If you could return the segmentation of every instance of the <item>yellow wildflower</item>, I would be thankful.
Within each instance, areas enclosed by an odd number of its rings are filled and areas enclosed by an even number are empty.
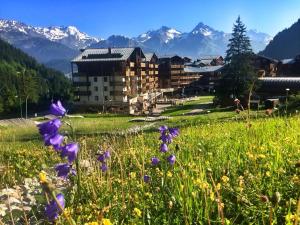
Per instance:
[[[221,184],[219,182],[216,186],[216,189],[219,191],[221,188]]]
[[[89,222],[87,223],[83,224],[85,225],[99,225],[99,223],[97,222]]]
[[[214,201],[215,200],[215,196],[213,191],[210,192],[210,197],[211,201]]]
[[[47,182],[47,178],[46,173],[45,171],[41,171],[39,174],[40,183],[46,183]]]
[[[147,197],[152,198],[152,194],[148,192],[146,192],[145,195]]]
[[[133,212],[137,217],[141,217],[142,213],[138,208],[134,208]]]
[[[223,177],[221,178],[224,183],[227,183],[229,181],[229,177],[228,177],[224,175],[225,176],[221,176]]]
[[[270,177],[271,175],[270,171],[267,171],[266,174],[267,177]]]
[[[167,177],[172,177],[173,176],[172,172],[168,171],[167,173]]]
[[[135,172],[131,172],[130,175],[131,178],[135,179],[136,177],[136,173]]]
[[[111,221],[109,219],[103,218],[102,220],[102,224],[105,225],[112,225]]]

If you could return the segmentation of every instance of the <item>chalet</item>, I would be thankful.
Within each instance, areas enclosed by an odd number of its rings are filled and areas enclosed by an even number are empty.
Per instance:
[[[178,81],[178,77],[179,77],[184,74],[184,59],[179,56],[175,55],[173,56],[166,56],[159,58],[159,87],[164,89],[173,88],[177,87],[176,82]]]
[[[222,65],[219,65],[217,66],[196,67],[185,67],[185,72],[188,73],[196,75],[201,77],[201,78],[197,84],[197,85],[201,91],[212,92],[214,92],[215,88],[215,85],[218,79],[220,79],[221,75],[221,72],[224,66]]]
[[[277,72],[277,69],[278,61],[274,59],[265,56],[259,55],[254,55],[253,60],[253,65],[257,72],[259,77],[272,77],[276,76]]]
[[[285,59],[281,60],[278,64],[278,75],[281,76],[295,77],[299,77],[300,75],[300,55],[298,55],[294,58],[290,59]]]
[[[103,109],[115,112],[132,113],[145,110],[143,101],[148,98],[149,91],[157,88],[157,80],[158,72],[157,57],[144,54],[141,48],[115,48],[93,49],[85,49],[76,58],[71,61],[72,69],[72,74],[73,84],[75,88],[76,105],[83,108],[90,107]]]

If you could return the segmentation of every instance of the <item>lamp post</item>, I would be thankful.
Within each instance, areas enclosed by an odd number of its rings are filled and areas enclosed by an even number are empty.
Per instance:
[[[20,114],[20,117],[23,118],[22,109],[21,98],[17,95],[16,94],[15,98],[19,98]]]
[[[286,114],[287,116],[288,102],[288,94],[290,90],[289,88],[286,88],[286,103],[285,101],[286,109]]]

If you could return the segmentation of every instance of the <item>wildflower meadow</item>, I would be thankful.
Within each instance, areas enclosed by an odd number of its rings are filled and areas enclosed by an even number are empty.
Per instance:
[[[299,159],[300,149],[300,119],[297,115],[289,117],[285,116],[265,115],[253,119],[243,111],[227,113],[223,120],[210,120],[208,115],[199,123],[195,123],[196,117],[191,120],[181,118],[177,121],[155,123],[153,127],[135,134],[109,135],[86,135],[77,133],[78,128],[68,116],[66,108],[59,101],[50,105],[50,113],[54,116],[50,120],[38,122],[35,132],[40,135],[30,140],[5,139],[0,145],[1,201],[0,224],[66,224],[70,225],[81,224],[85,225],[136,224],[270,224],[281,224],[294,225],[299,224],[300,202],[300,163]],[[26,190],[26,194],[18,197],[11,191],[19,185]],[[9,130],[0,127],[1,135],[5,135]],[[17,199],[21,203],[17,206],[13,206]],[[29,196],[34,200],[28,201]]]

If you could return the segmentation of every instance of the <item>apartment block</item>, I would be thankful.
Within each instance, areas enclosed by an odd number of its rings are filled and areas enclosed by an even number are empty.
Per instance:
[[[116,48],[94,49],[85,49],[76,58],[71,61],[72,69],[72,77],[75,90],[75,97],[77,106],[86,107],[102,108],[108,111],[128,113],[133,113],[136,111],[146,111],[147,104],[143,103],[149,99],[149,92],[154,90],[159,85],[156,85],[155,77],[157,77],[158,73],[157,57],[154,55],[148,58],[143,52],[141,48]]]

